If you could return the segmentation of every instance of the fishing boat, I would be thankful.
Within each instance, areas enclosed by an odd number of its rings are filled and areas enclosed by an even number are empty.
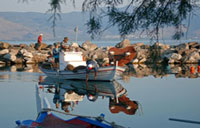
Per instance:
[[[61,52],[59,55],[59,71],[58,69],[46,68],[42,67],[40,68],[42,72],[43,72],[48,76],[52,78],[60,79],[77,80],[86,80],[86,74],[87,76],[86,66],[87,68],[86,61],[83,59],[82,52]],[[87,80],[104,81],[113,81],[117,79],[118,79],[122,78],[120,77],[125,70],[125,68],[121,67],[118,66],[117,61],[116,64],[112,66],[100,67],[97,70],[95,74],[95,70],[91,70],[89,74],[88,72],[88,78]],[[73,70],[68,68],[65,68],[69,66],[70,64],[73,68],[74,66]],[[98,75],[95,75],[96,73]]]
[[[105,120],[104,117],[106,115],[102,114],[98,117],[86,116],[73,114],[61,112],[61,111],[53,109],[51,109],[50,105],[46,97],[43,97],[43,100],[40,94],[40,89],[38,85],[36,85],[36,100],[37,106],[38,116],[36,120],[32,120],[16,121],[17,127],[20,128],[36,128],[40,127],[51,128],[65,128],[63,127],[72,128],[114,128],[122,128],[122,126],[117,125],[113,123],[111,123]],[[68,116],[76,116],[70,119],[66,120],[65,120],[57,116],[55,113],[64,114]]]

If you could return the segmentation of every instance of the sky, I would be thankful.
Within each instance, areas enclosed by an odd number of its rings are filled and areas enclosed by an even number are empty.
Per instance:
[[[9,11],[14,12],[12,11],[17,12],[40,12],[45,13],[49,8],[50,10],[50,6],[49,4],[50,0],[28,0],[28,4],[27,2],[21,2],[24,0],[0,0],[0,12],[11,12]],[[62,4],[62,13],[70,12],[75,11],[81,11],[81,4],[83,0],[76,0],[79,2],[76,2],[76,8],[74,8],[72,2],[69,2],[72,0],[67,0],[67,2],[66,4]]]

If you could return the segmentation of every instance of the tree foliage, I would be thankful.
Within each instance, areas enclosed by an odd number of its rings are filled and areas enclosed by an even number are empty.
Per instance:
[[[123,4],[124,0],[85,0],[83,4],[83,11],[89,11],[93,14],[98,12],[99,13],[91,16],[94,16],[89,18],[91,19],[88,22],[89,25],[90,21],[91,20],[95,19],[94,17],[102,17],[102,15],[104,15],[103,17],[108,17],[109,21],[108,19],[109,26],[117,26],[120,34],[122,37],[140,30],[141,31],[146,31],[151,37],[155,37],[158,41],[159,37],[159,30],[162,28],[171,26],[175,27],[176,32],[175,33],[173,37],[175,39],[180,39],[183,35],[182,29],[183,25],[183,21],[193,12],[196,7],[198,7],[197,3],[200,1],[196,0],[130,0],[128,1],[128,5],[124,8],[119,8],[119,5]],[[98,32],[102,31],[100,27],[99,26],[95,28],[94,27],[90,30],[100,31]],[[103,11],[101,8],[104,7]],[[99,20],[96,22],[100,22]]]
[[[89,19],[86,24],[88,27],[88,33],[91,34],[91,37],[94,38],[94,36],[99,34],[110,27],[117,26],[119,33],[122,37],[137,32],[135,31],[140,31],[145,32],[152,37],[155,37],[158,41],[159,37],[159,30],[165,27],[169,27],[171,26],[175,27],[175,32],[173,38],[176,39],[180,39],[184,35],[182,29],[183,25],[183,21],[187,19],[188,16],[192,14],[192,13],[198,6],[199,0],[84,0],[82,4],[82,8],[83,12],[89,11],[90,15]],[[66,0],[50,0],[50,4],[51,8],[49,11],[53,13],[51,18],[53,21],[53,26],[55,26],[56,21],[60,11],[61,11],[61,4],[65,3],[66,5]],[[108,25],[103,27],[102,22],[104,18],[108,18]],[[123,8],[119,8],[125,3],[123,2],[127,2],[127,6]],[[76,0],[70,0],[75,4]]]

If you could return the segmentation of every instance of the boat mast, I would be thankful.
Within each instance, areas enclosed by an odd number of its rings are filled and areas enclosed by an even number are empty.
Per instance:
[[[78,32],[78,26],[76,26],[74,30],[75,32],[75,41],[77,44]]]

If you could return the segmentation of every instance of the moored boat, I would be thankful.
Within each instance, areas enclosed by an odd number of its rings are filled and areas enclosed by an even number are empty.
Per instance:
[[[78,80],[86,80],[86,73],[87,75],[86,66],[86,61],[83,60],[82,53],[80,52],[61,52],[59,56],[60,61],[59,64],[59,70],[57,69],[50,69],[42,67],[41,66],[41,71],[45,73],[48,77],[50,77],[58,79]],[[97,74],[95,77],[95,71],[91,70],[89,74],[88,72],[88,80],[107,81],[112,81],[118,79],[120,79],[121,74],[125,71],[125,68],[121,67],[118,66],[116,62],[116,65],[113,66],[99,67],[97,71],[96,70]],[[66,67],[68,66],[71,65],[76,68],[72,68],[74,69],[78,69],[76,71],[67,69]],[[79,68],[79,70],[78,67],[82,67],[83,68]]]
[[[121,74],[125,71],[125,69],[117,66],[112,66],[108,67],[104,67],[100,68],[97,70],[97,75],[95,79],[95,72],[93,71],[90,72],[88,76],[88,80],[107,81],[113,81],[117,79],[120,79]],[[59,71],[50,69],[47,69],[41,68],[41,71],[45,73],[48,77],[56,78],[57,79],[80,80],[86,80],[86,74],[87,74],[85,69],[79,70],[76,72],[75,72],[68,70],[63,70]]]

